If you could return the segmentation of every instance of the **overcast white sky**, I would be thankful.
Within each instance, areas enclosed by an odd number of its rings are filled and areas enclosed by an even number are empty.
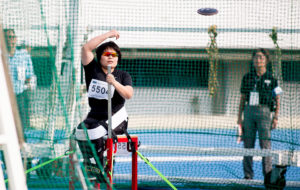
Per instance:
[[[115,0],[111,1],[101,0],[81,0],[79,4],[81,9],[79,13],[81,27],[80,31],[83,35],[87,27],[93,31],[89,36],[89,38],[114,28],[118,30],[121,34],[118,44],[122,47],[138,47],[201,48],[206,47],[209,40],[207,28],[212,25],[217,25],[218,30],[217,43],[220,48],[243,48],[264,47],[273,48],[273,43],[269,37],[270,31],[275,25],[279,30],[279,46],[286,49],[293,48],[300,48],[300,0],[264,0]],[[43,25],[40,6],[42,7],[48,30],[48,34],[51,44],[57,43],[58,36],[56,30],[60,23],[66,22],[67,14],[65,0],[54,0],[42,1],[42,6],[35,0],[3,0],[0,2],[4,27],[16,27],[20,41],[26,40],[30,45],[46,45],[46,33],[38,30]],[[212,16],[202,16],[197,14],[197,10],[204,7],[213,7],[218,9],[219,14]]]

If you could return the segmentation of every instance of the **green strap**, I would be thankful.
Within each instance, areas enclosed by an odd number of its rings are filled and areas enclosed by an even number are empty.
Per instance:
[[[70,151],[72,152],[67,152],[63,155],[60,156],[48,161],[44,162],[40,164],[25,171],[25,175],[26,174],[37,169],[42,167],[46,165],[52,163],[50,162],[54,162],[54,161],[59,159],[70,154],[72,154],[76,151]],[[5,182],[6,184],[8,181],[8,179],[6,179]]]
[[[147,163],[162,179],[174,190],[178,190],[177,189],[165,176],[150,163],[148,159],[143,156],[140,152],[136,151],[140,158],[144,160],[146,164]]]

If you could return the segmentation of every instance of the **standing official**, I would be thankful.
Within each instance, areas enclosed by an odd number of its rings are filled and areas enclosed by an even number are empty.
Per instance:
[[[243,76],[241,87],[241,95],[237,122],[242,128],[243,133],[242,137],[244,142],[244,148],[255,148],[256,133],[258,132],[259,142],[261,149],[271,149],[271,130],[276,128],[278,124],[278,120],[280,104],[280,94],[282,93],[282,89],[278,85],[278,81],[272,77],[272,73],[267,70],[267,66],[269,63],[269,54],[267,50],[263,49],[256,49],[252,56],[252,63],[250,72]],[[244,174],[244,179],[253,179],[254,175],[253,168],[253,156],[244,156],[243,162]],[[262,161],[263,167],[263,174],[264,176],[272,170],[272,157],[263,157]],[[244,121],[242,118],[242,113],[244,113]]]

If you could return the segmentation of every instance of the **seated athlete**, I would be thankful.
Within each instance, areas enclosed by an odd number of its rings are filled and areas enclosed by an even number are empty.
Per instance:
[[[106,39],[115,37],[117,39],[120,37],[119,32],[113,30],[95,37],[83,45],[81,54],[82,58],[82,62],[85,73],[86,84],[88,96],[89,105],[91,109],[84,121],[78,125],[74,132],[75,138],[77,140],[84,159],[84,163],[89,177],[96,177],[98,182],[102,182],[103,177],[97,164],[91,148],[89,145],[86,133],[87,132],[89,139],[94,146],[96,152],[100,162],[104,167],[104,152],[106,148],[104,139],[107,135],[108,105],[108,84],[111,84],[112,126],[112,132],[116,135],[124,134],[124,131],[127,130],[128,118],[124,105],[126,99],[130,99],[133,95],[132,81],[131,76],[127,72],[116,69],[116,67],[121,60],[121,55],[120,48],[112,41],[101,43]],[[107,66],[111,66],[111,74],[108,74]],[[96,59],[94,56],[93,52],[96,48]]]

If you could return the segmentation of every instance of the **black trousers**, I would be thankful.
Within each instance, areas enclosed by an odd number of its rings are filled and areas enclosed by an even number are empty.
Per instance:
[[[103,139],[107,136],[107,132],[106,134],[99,136],[95,139],[91,139],[89,144],[89,140],[80,140],[76,139],[77,141],[83,157],[84,159],[84,164],[89,177],[96,177],[99,182],[103,182],[103,174],[102,176],[100,167],[104,168],[105,164],[104,153],[106,149],[105,139]],[[103,127],[107,131],[107,125],[105,121],[101,121],[90,118],[88,118],[79,124],[75,130],[80,129],[84,129],[82,128],[86,127],[87,131],[100,127]],[[118,135],[124,134],[124,130],[127,130],[128,121],[123,121],[120,125],[113,129],[113,134]],[[101,166],[98,165],[96,161],[98,159],[100,162]]]
[[[271,114],[270,110],[268,106],[246,106],[244,112],[243,134],[244,148],[254,148],[255,144],[256,137],[256,133],[258,133],[259,140],[259,144],[261,149],[271,149]],[[253,169],[253,156],[244,156],[243,165],[245,177],[253,178],[254,174]],[[272,157],[263,157],[262,160],[263,175],[265,175],[272,170]]]

